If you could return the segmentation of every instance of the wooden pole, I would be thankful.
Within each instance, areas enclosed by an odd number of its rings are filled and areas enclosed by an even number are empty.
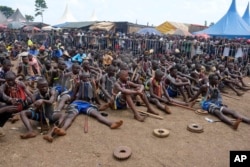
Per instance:
[[[197,109],[189,107],[190,106],[186,106],[182,105],[172,102],[173,103],[169,103],[171,104],[175,106],[176,106],[187,109],[194,111],[197,110]]]
[[[136,110],[141,113],[152,117],[157,119],[161,119],[162,121],[163,117],[156,115],[146,112],[140,110]]]
[[[84,126],[84,133],[88,133],[88,116],[85,117]]]

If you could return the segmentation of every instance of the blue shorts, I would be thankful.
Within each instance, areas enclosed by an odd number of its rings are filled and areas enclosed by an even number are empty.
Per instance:
[[[91,111],[92,111],[94,110],[92,109],[97,110],[97,107],[88,102],[82,101],[76,101],[78,100],[74,101],[70,104],[68,109],[70,113],[71,112],[76,112],[78,114],[83,114],[90,115]]]
[[[115,102],[115,109],[127,109],[127,105],[126,100],[122,99],[121,93],[119,93],[116,95]]]
[[[201,101],[201,108],[206,111],[207,111],[212,114],[216,114],[215,113],[216,110],[221,111],[223,108],[224,107],[220,104],[216,104],[209,101]]]
[[[44,122],[46,122],[44,115],[43,114],[41,119],[41,115],[40,112],[37,112],[33,109],[29,109],[29,110],[31,113],[32,114],[30,119],[35,121],[39,121],[38,122],[42,120],[42,122],[46,123]],[[49,114],[51,115],[48,115],[49,122],[52,123],[54,122],[53,115],[54,114]]]
[[[178,92],[169,87],[168,86],[167,91],[169,96],[173,98],[176,97],[177,97],[178,93]]]
[[[58,85],[53,87],[58,93],[58,95],[59,95],[64,92],[68,90],[66,88],[61,86],[62,85]]]

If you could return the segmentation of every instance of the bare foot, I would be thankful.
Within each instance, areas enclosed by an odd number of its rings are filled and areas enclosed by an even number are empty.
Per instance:
[[[43,136],[43,139],[46,140],[51,143],[53,142],[53,137],[49,135],[47,135]]]
[[[121,119],[120,121],[112,123],[110,127],[112,129],[116,129],[120,127],[123,123],[123,121]]]
[[[25,139],[32,138],[36,137],[36,133],[34,132],[28,132],[28,133],[20,135],[21,139]]]
[[[172,113],[170,109],[166,104],[165,107],[165,111],[167,114],[171,114]]]
[[[236,130],[237,130],[237,129],[239,125],[242,121],[242,119],[237,119],[236,121],[232,126],[233,129]]]
[[[12,123],[12,124],[19,120],[20,120],[19,115],[14,115],[13,117],[8,120]]]
[[[55,127],[54,132],[55,134],[59,136],[63,136],[67,134],[66,133],[65,130],[57,127]]]
[[[139,121],[141,122],[145,122],[144,121],[146,118],[146,116],[134,115],[134,118]]]
[[[245,93],[242,92],[239,92],[238,91],[237,96],[241,96]]]
[[[155,115],[159,115],[160,114],[156,112],[152,109],[148,109],[147,112]]]

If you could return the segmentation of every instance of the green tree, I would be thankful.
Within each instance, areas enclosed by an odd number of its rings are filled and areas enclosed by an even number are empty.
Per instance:
[[[46,3],[45,0],[35,0],[35,16],[39,16],[40,15],[42,19],[42,23],[43,21],[43,12],[46,11],[44,10],[48,8]]]
[[[7,18],[11,16],[14,12],[15,11],[11,8],[6,6],[0,6],[0,10]]]
[[[25,19],[29,22],[33,22],[34,21],[34,17],[31,15],[25,15]]]

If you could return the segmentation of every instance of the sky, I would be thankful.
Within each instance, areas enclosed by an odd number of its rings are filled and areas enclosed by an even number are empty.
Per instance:
[[[45,0],[48,7],[44,13],[44,22],[52,25],[59,24],[59,21],[63,14],[67,3],[68,5],[68,9],[77,21],[91,21],[95,20],[100,21],[127,21],[144,25],[150,25],[157,26],[166,21],[171,21],[185,23],[204,25],[206,20],[208,25],[213,22],[215,23],[226,14],[231,4],[232,0]],[[14,10],[18,8],[23,15],[35,15],[35,0],[0,0],[0,5],[10,7]],[[236,6],[238,13],[242,16],[246,9],[249,0],[236,0]],[[41,17],[37,16],[34,21],[42,21]]]

